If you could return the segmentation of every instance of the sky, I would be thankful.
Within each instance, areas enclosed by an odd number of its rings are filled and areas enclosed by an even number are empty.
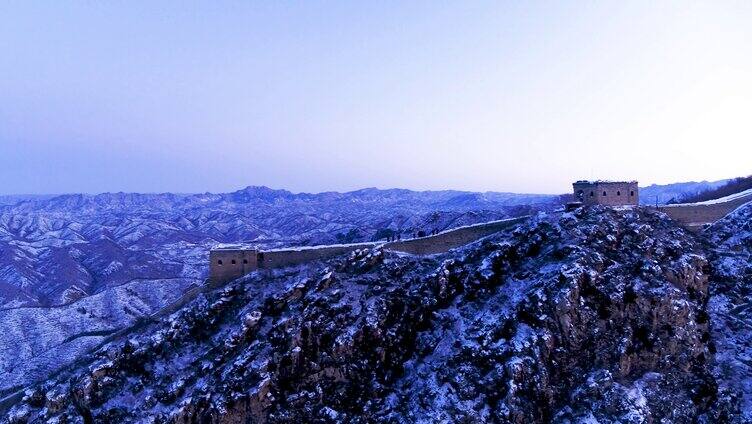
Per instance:
[[[114,2],[9,1],[0,3],[0,194],[134,192],[228,192],[253,184],[299,192],[346,191],[365,187],[556,193],[571,191],[571,182],[580,179],[637,179],[642,184],[712,180],[752,174],[752,2],[698,1],[509,2],[471,1],[432,1]]]

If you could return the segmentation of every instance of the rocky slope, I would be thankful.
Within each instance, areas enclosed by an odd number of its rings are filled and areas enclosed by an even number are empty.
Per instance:
[[[422,231],[438,230],[526,213],[535,209],[555,207],[551,196],[516,195],[500,193],[430,192],[367,189],[349,193],[298,194],[261,187],[250,187],[233,193],[187,195],[165,194],[132,194],[72,195],[5,198],[13,205],[0,207],[0,376],[0,397],[42,377],[73,361],[114,334],[133,326],[180,298],[185,293],[202,284],[207,271],[208,249],[220,242],[251,242],[264,247],[357,241]],[[525,202],[543,202],[533,207]]]
[[[707,238],[708,250],[712,252],[713,276],[714,283],[711,287],[711,299],[709,305],[709,311],[713,328],[712,339],[717,350],[714,371],[722,386],[731,388],[742,393],[744,418],[746,422],[752,422],[752,239],[752,204],[748,204],[732,213],[703,231]]]
[[[701,239],[675,226],[665,216],[649,210],[594,210],[537,217],[528,223],[444,255],[416,257],[366,249],[344,258],[302,267],[255,273],[212,292],[207,292],[165,320],[144,324],[138,331],[102,346],[89,358],[43,383],[28,387],[22,398],[10,398],[9,422],[459,422],[740,422],[741,396],[716,370],[708,289],[715,275]]]

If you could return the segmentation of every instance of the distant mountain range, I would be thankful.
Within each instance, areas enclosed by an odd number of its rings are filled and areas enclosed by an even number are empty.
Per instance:
[[[378,247],[272,272],[257,272],[222,286],[198,291],[165,312],[134,322],[134,315],[152,313],[155,297],[176,297],[171,291],[155,292],[150,301],[132,301],[124,290],[92,296],[69,305],[33,314],[34,307],[0,312],[0,324],[10,328],[0,332],[0,409],[11,423],[71,422],[136,423],[150,422],[317,423],[752,423],[752,343],[748,269],[752,257],[751,204],[699,233],[690,233],[654,209],[595,208],[540,214],[509,229],[445,253],[428,256],[400,255]]]
[[[207,250],[217,243],[252,242],[262,247],[324,244],[372,240],[398,234],[408,237],[419,231],[442,230],[453,227],[529,213],[554,208],[556,196],[503,193],[478,193],[451,191],[380,190],[371,188],[345,193],[294,194],[285,190],[275,190],[265,187],[249,187],[235,192],[219,194],[170,194],[107,193],[96,195],[75,194],[55,196],[5,196],[4,201],[11,204],[0,206],[0,307],[41,306],[59,305],[97,293],[106,288],[143,280],[184,279],[200,282],[205,274]]]
[[[453,227],[554,209],[560,205],[559,196],[489,192],[385,190],[370,188],[349,192],[299,193],[256,186],[250,186],[234,192],[215,194],[150,194],[128,193],[0,196],[0,307],[60,305],[99,292],[103,289],[135,281],[173,279],[201,280],[205,275],[206,252],[217,243],[253,243],[263,248],[367,241],[398,235],[409,238],[419,231],[444,230]],[[664,203],[676,196],[718,186],[724,181],[649,186],[640,190],[643,204]]]
[[[42,200],[52,198],[57,196],[55,195],[25,195],[0,195],[0,205],[13,205],[23,201],[32,200]]]
[[[0,384],[0,398],[18,387],[45,376],[85,354],[104,339],[139,324],[202,284],[207,272],[208,250],[219,243],[253,243],[263,248],[365,241],[398,235],[409,238],[419,231],[439,230],[542,211],[549,212],[561,208],[561,196],[485,192],[385,190],[371,188],[345,193],[298,194],[264,187],[250,187],[226,194],[168,194],[107,193],[98,195],[4,196],[0,202],[0,374],[6,376]],[[651,191],[667,196],[715,183],[688,183],[643,188],[643,200],[649,199]]]
[[[717,188],[730,181],[729,179],[715,181],[687,182],[658,185],[654,184],[646,187],[640,187],[640,203],[644,205],[659,204],[665,204],[674,199],[679,199],[686,195],[692,195]]]

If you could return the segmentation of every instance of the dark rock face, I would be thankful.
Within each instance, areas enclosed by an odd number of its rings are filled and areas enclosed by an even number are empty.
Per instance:
[[[8,414],[10,422],[41,422],[57,418],[61,422],[391,422],[490,422],[511,423],[556,422],[729,422],[739,416],[739,400],[731,388],[720,388],[713,370],[714,357],[708,309],[710,267],[701,242],[660,215],[648,210],[592,210],[538,218],[522,226],[445,255],[419,258],[366,250],[327,263],[252,275],[196,300],[163,322],[146,326],[128,339],[102,347],[91,360],[29,391]]]
[[[713,371],[717,378],[721,387],[733,392],[740,392],[744,422],[752,422],[752,304],[751,300],[752,290],[752,204],[748,204],[703,231],[708,240],[708,250],[712,251],[712,273],[711,298],[708,308],[709,315],[712,326],[712,338],[716,351]]]

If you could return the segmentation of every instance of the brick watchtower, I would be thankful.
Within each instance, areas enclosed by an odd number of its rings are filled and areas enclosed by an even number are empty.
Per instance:
[[[637,181],[586,181],[582,180],[573,183],[573,187],[575,200],[585,205],[592,205],[597,204],[610,206],[639,205],[639,194]]]

